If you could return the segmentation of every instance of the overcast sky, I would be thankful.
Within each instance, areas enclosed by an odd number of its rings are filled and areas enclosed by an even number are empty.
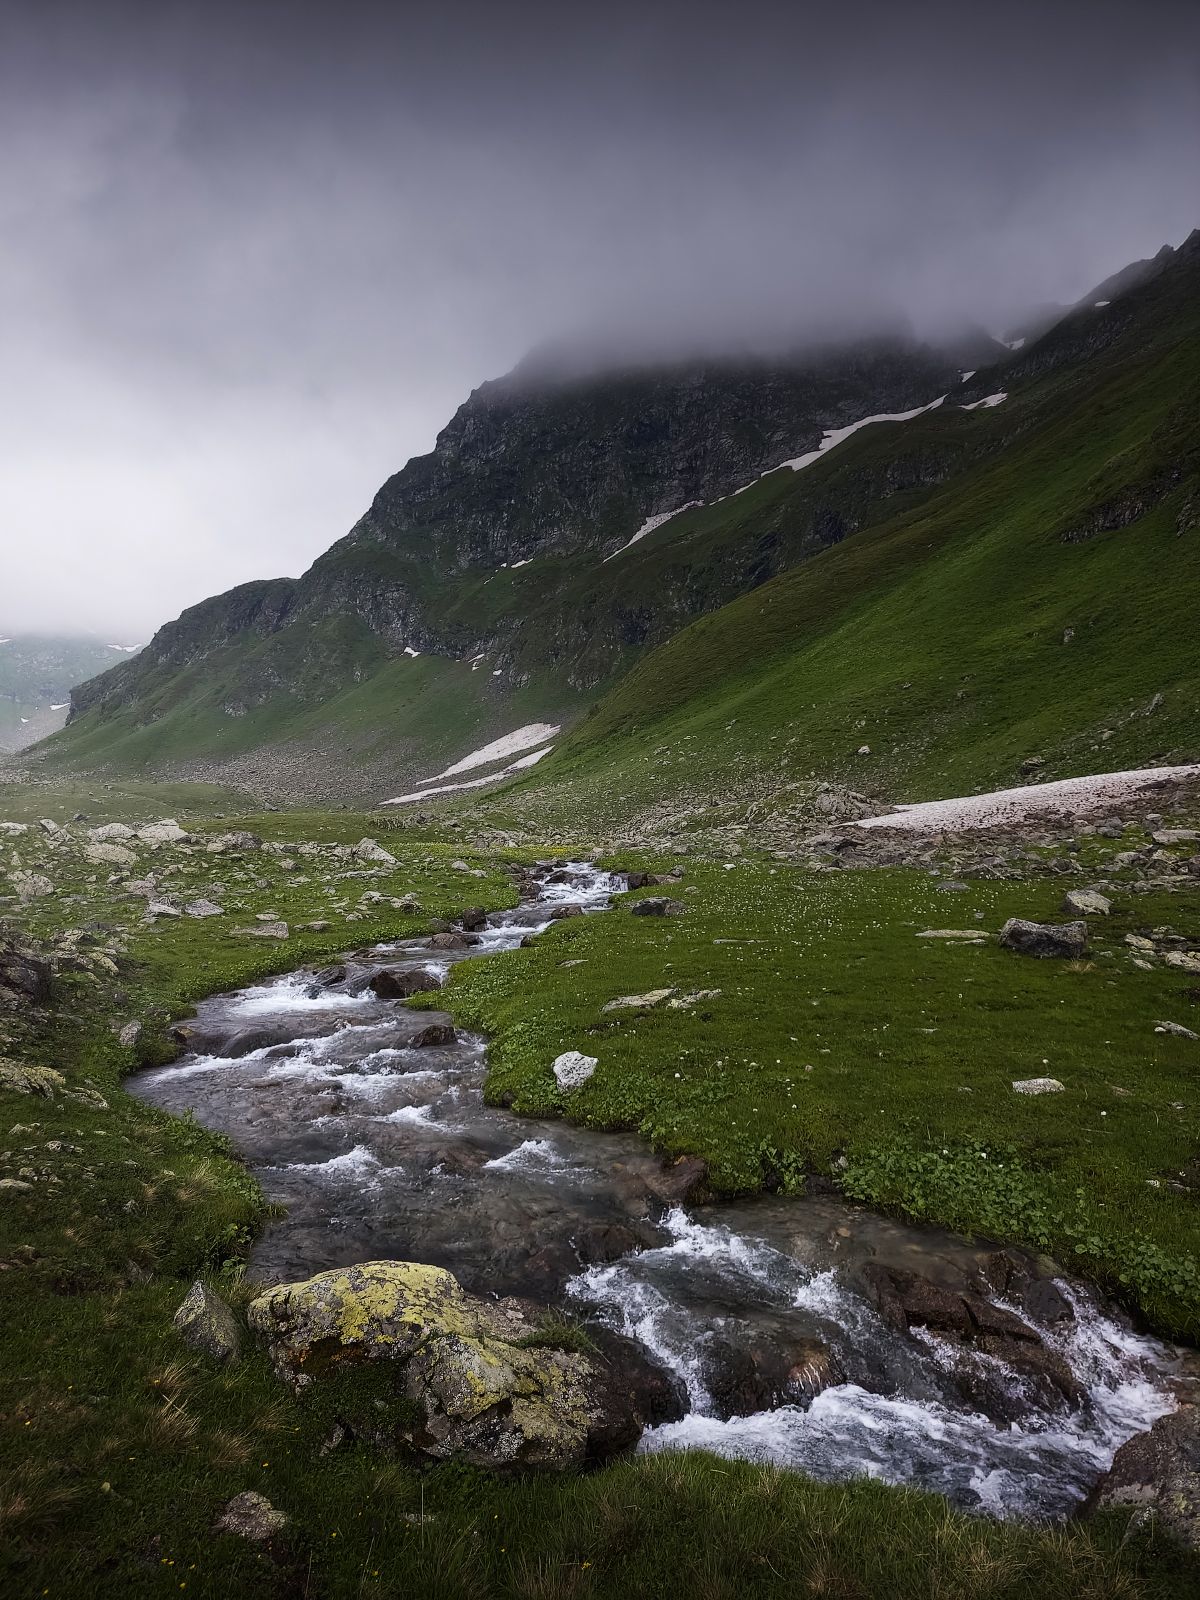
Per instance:
[[[251,578],[298,572],[354,522],[386,475],[425,449],[469,390],[548,338],[598,329],[617,346],[725,346],[903,310],[923,332],[968,316],[1003,327],[1031,303],[1074,300],[1106,274],[1200,224],[1200,5],[1165,1],[920,4],[623,3],[312,5],[0,1],[0,629],[93,629],[131,643],[200,598]]]

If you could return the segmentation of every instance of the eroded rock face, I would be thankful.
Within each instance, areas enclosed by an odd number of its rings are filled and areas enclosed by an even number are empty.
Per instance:
[[[394,1440],[434,1459],[458,1459],[494,1469],[568,1468],[630,1446],[643,1428],[631,1392],[611,1383],[599,1362],[577,1351],[522,1342],[537,1334],[536,1310],[514,1301],[486,1302],[468,1296],[450,1273],[428,1265],[380,1260],[322,1274],[307,1281],[273,1288],[252,1303],[248,1316],[251,1327],[268,1339],[276,1370],[298,1387],[350,1366],[387,1361],[396,1365],[397,1396],[409,1406],[380,1421]]]

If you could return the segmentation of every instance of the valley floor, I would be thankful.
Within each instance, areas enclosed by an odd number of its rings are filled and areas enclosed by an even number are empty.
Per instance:
[[[1200,1570],[1158,1525],[1111,1512],[1053,1528],[963,1515],[936,1498],[867,1481],[828,1486],[776,1468],[695,1454],[633,1459],[584,1476],[501,1479],[449,1464],[424,1473],[364,1446],[323,1455],[332,1418],[320,1394],[285,1390],[258,1349],[226,1369],[182,1345],[170,1319],[196,1276],[244,1307],[243,1259],[268,1218],[259,1189],[223,1140],[135,1101],[120,1086],[130,1069],[171,1059],[170,1027],[203,995],[327,960],[349,946],[414,934],[471,906],[513,905],[512,869],[531,853],[396,829],[380,814],[282,812],[237,817],[229,794],[5,789],[0,808],[10,934],[0,939],[0,1224],[0,1460],[0,1573],[9,1594],[559,1596],[696,1595],[1168,1597],[1195,1593]],[[737,853],[626,853],[609,864],[654,873],[682,869],[670,889],[678,914],[565,919],[526,949],[464,965],[436,1003],[493,1039],[488,1094],[519,1111],[638,1131],[661,1152],[702,1157],[715,1194],[832,1189],[879,1209],[1047,1252],[1099,1284],[1162,1336],[1194,1342],[1200,1334],[1200,1099],[1200,878],[1191,869],[1197,813],[1175,807],[1109,826],[910,840],[845,830],[764,852],[750,834]],[[1076,960],[1033,960],[1001,947],[994,936],[1010,916],[1062,922],[1065,891],[1096,886],[1112,909],[1088,917],[1088,948]],[[252,1488],[288,1516],[287,1528],[263,1545],[211,1530],[223,1504]],[[593,1079],[564,1094],[550,1064],[572,1048],[599,1058]],[[1052,1095],[1019,1095],[1013,1082],[1048,1077],[1063,1085]],[[184,827],[134,832],[171,809]]]

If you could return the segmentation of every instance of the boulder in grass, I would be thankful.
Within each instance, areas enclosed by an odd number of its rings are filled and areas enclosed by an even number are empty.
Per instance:
[[[266,1542],[286,1526],[288,1519],[261,1494],[252,1490],[241,1493],[227,1502],[215,1524],[216,1531],[230,1533],[257,1543]]]
[[[560,1089],[568,1090],[580,1087],[594,1075],[598,1062],[598,1058],[586,1055],[576,1050],[561,1053],[553,1062],[553,1071]]]
[[[241,1329],[230,1307],[201,1282],[196,1281],[174,1315],[173,1322],[185,1343],[222,1363],[229,1363],[237,1360],[241,1350]]]
[[[1035,1096],[1062,1092],[1066,1089],[1061,1081],[1051,1077],[1040,1077],[1024,1080],[1014,1080],[1011,1086],[1016,1093],[1026,1096]]]
[[[1014,917],[1008,920],[1001,929],[1000,942],[1002,946],[1019,954],[1040,958],[1078,959],[1086,953],[1088,940],[1087,926],[1084,921],[1078,920],[1063,924],[1040,923]]]
[[[1093,1511],[1116,1507],[1154,1513],[1166,1532],[1192,1551],[1200,1550],[1200,1405],[1183,1404],[1175,1412],[1159,1418],[1147,1432],[1137,1434],[1118,1449],[1110,1469],[1089,1498],[1087,1509]]]
[[[1200,1036],[1197,1032],[1182,1025],[1169,1021],[1157,1021],[1154,1028],[1156,1033],[1179,1037],[1193,1041],[1200,1040]]]
[[[656,916],[681,915],[685,913],[687,908],[682,902],[671,898],[651,896],[642,898],[634,902],[630,907],[631,914],[637,916]]]
[[[1111,901],[1105,896],[1095,889],[1079,889],[1069,891],[1064,898],[1061,908],[1064,914],[1077,918],[1097,915],[1108,916],[1111,909]]]

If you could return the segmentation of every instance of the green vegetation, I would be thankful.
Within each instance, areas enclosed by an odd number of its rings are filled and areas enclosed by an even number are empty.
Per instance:
[[[1139,969],[1123,935],[1168,923],[1200,944],[1197,896],[1130,895],[1093,929],[1093,952],[1086,962],[1031,961],[998,948],[917,938],[924,929],[979,926],[995,932],[1010,915],[1054,919],[1062,883],[974,883],[949,897],[926,875],[897,870],[846,871],[827,876],[745,859],[732,870],[700,862],[688,868],[684,916],[569,920],[527,949],[460,967],[440,1005],[492,1035],[488,1097],[528,1114],[564,1113],[593,1127],[636,1129],[668,1154],[699,1154],[720,1194],[800,1186],[805,1171],[837,1178],[852,1197],[986,1237],[1021,1240],[1101,1282],[1166,1332],[1195,1339],[1200,1331],[1200,1214],[1173,1186],[1194,1158],[1200,1114],[1192,1089],[1197,1062],[1195,1041],[1154,1032],[1161,1017],[1196,1020],[1194,980],[1169,968]],[[550,1065],[567,1048],[600,1057],[590,1083],[564,1096]],[[609,1001],[665,988],[682,1004],[604,1011]],[[1058,1077],[1067,1091],[1041,1098],[1014,1094],[1014,1079]]]
[[[155,869],[181,898],[220,874],[229,888],[226,919],[141,924],[139,902],[116,897],[102,874],[58,865],[62,892],[29,908],[26,924],[53,940],[70,924],[103,923],[129,942],[113,979],[67,972],[52,1026],[2,1047],[104,1094],[109,1109],[0,1092],[5,1177],[35,1169],[35,1188],[4,1194],[0,1338],[0,1581],[11,1594],[264,1595],[626,1596],[632,1594],[1037,1597],[1051,1590],[1115,1600],[1172,1600],[1195,1589],[1195,1562],[1116,1515],[1055,1530],[952,1513],[939,1499],[870,1484],[822,1485],[786,1471],[695,1456],[635,1459],[583,1477],[506,1480],[451,1466],[421,1472],[361,1442],[323,1452],[341,1419],[368,1418],[387,1376],[348,1373],[330,1388],[293,1396],[254,1346],[230,1369],[184,1349],[169,1320],[197,1274],[242,1307],[241,1261],[265,1215],[260,1193],[222,1140],[128,1098],[119,1079],[136,1062],[164,1058],[166,1024],[200,996],[414,928],[471,900],[498,906],[514,899],[500,861],[480,859],[483,878],[464,877],[451,847],[391,837],[400,862],[366,881],[391,898],[415,892],[424,911],[410,915],[343,891],[327,858],[266,849],[245,862],[167,851]],[[567,920],[529,949],[460,969],[448,997],[462,1018],[497,1030],[491,1091],[531,1110],[560,1108],[548,1064],[559,1049],[581,1045],[602,1059],[596,1078],[563,1109],[592,1123],[638,1125],[666,1150],[700,1150],[723,1188],[790,1183],[846,1150],[845,1187],[877,1186],[877,1203],[1030,1237],[1029,1206],[1054,1206],[1081,1177],[1093,1189],[1080,1265],[1107,1278],[1138,1269],[1137,1238],[1176,1274],[1195,1244],[1195,1228],[1177,1199],[1146,1187],[1143,1175],[1178,1166],[1195,1124],[1171,1106],[1193,1064],[1186,1041],[1152,1035],[1148,1019],[1187,1002],[1177,978],[1125,966],[1122,930],[1195,914],[1187,901],[1123,903],[1083,970],[914,940],[917,927],[945,921],[945,901],[926,879],[896,871],[819,877],[750,859],[688,866],[682,918]],[[181,819],[204,832],[248,824],[271,843],[352,844],[375,827],[364,816],[317,812]],[[211,1529],[221,1505],[247,1488],[260,1491],[291,1520],[269,1552]],[[954,901],[956,920],[1051,910],[1052,887],[977,884]],[[1019,1182],[990,1188],[946,1176],[994,1131],[1017,1152]],[[602,1013],[606,1000],[659,985],[722,991],[681,1009]],[[1190,1289],[1136,1279],[1131,1293],[1162,1326],[1183,1325],[1196,1305]],[[1045,1059],[1069,1087],[1052,1101],[1016,1102],[1006,1082]],[[291,921],[293,937],[279,947],[233,935],[229,925],[269,910]],[[532,1337],[568,1349],[588,1341],[586,1327],[550,1316]],[[900,1151],[934,1152],[952,1150],[936,1173],[905,1168]],[[37,814],[60,815],[78,796],[41,790]],[[132,1050],[112,1030],[132,1017],[145,1025]]]

